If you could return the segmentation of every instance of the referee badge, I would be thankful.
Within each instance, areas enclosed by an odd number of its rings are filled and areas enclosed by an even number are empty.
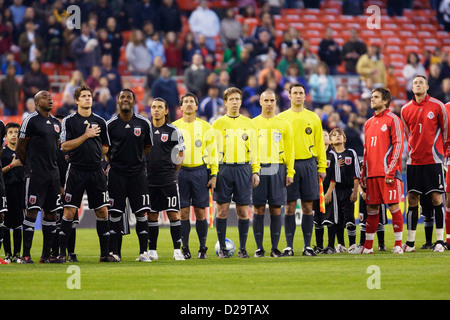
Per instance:
[[[168,140],[168,133],[163,133],[161,136],[161,141],[163,142],[167,142]]]
[[[195,146],[198,148],[200,148],[202,145],[202,141],[199,139],[198,138],[195,142]]]
[[[312,128],[311,127],[307,127],[305,130],[305,133],[309,135],[312,133]]]
[[[280,142],[282,137],[282,133],[278,132],[275,132],[274,135],[274,141],[276,142]]]
[[[242,135],[242,139],[245,141],[247,141],[249,137],[247,133],[244,132]]]
[[[138,137],[141,135],[141,128],[139,127],[135,127],[134,130],[134,135]]]

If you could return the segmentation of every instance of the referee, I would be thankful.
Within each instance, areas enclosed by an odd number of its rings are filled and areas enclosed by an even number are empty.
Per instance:
[[[287,193],[286,186],[290,185],[293,181],[294,173],[294,136],[288,121],[278,118],[275,114],[276,100],[276,96],[273,91],[267,90],[262,93],[259,100],[262,110],[261,114],[253,119],[253,122],[258,131],[259,154],[261,165],[261,173],[259,185],[253,189],[253,201],[254,209],[253,228],[257,249],[255,253],[255,257],[263,257],[265,252],[263,246],[264,222],[264,216],[266,209],[266,204],[269,204],[271,238],[272,246],[270,255],[273,257],[281,257],[281,252],[277,249],[281,231],[281,206],[286,205]]]
[[[183,113],[183,117],[173,123],[182,133],[186,147],[184,160],[178,174],[178,181],[180,189],[181,220],[182,250],[185,259],[190,259],[191,255],[189,247],[189,236],[191,225],[189,218],[190,210],[190,206],[193,206],[196,219],[196,229],[200,245],[198,256],[199,259],[205,259],[207,250],[206,243],[208,227],[204,208],[209,207],[209,188],[214,191],[218,171],[216,143],[210,124],[196,116],[196,112],[198,108],[198,99],[193,93],[185,93],[180,100],[180,108]]]
[[[297,200],[301,198],[302,218],[302,227],[304,243],[303,255],[316,255],[310,246],[314,221],[313,201],[319,199],[319,177],[324,179],[326,175],[327,161],[322,126],[320,118],[313,112],[304,108],[304,102],[306,98],[305,89],[303,85],[294,83],[289,86],[289,97],[291,104],[291,108],[277,115],[282,119],[288,120],[294,132],[295,140],[295,163],[294,168],[295,170],[294,181],[287,189],[287,203],[285,217],[285,228],[287,247],[282,254],[290,256],[294,254],[293,247],[293,243],[296,226],[295,215]]]

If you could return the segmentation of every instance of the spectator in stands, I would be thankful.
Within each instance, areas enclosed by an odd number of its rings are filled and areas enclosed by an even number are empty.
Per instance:
[[[145,40],[142,31],[138,29],[134,29],[131,34],[130,40],[126,46],[126,59],[128,64],[128,68],[132,75],[141,76],[146,76],[151,66],[151,55],[145,44]]]
[[[333,78],[329,72],[328,65],[324,62],[320,62],[315,73],[311,75],[308,82],[311,91],[312,109],[321,108],[326,105],[332,103],[336,98],[336,86],[335,82]]]
[[[22,70],[21,66],[15,59],[14,53],[12,52],[8,52],[6,55],[6,60],[2,65],[1,70],[3,74],[6,74],[7,67],[11,64],[15,66],[16,70],[16,75],[22,75]]]
[[[268,31],[270,38],[270,42],[274,44],[277,33],[275,26],[274,20],[272,16],[269,12],[262,12],[260,15],[260,24],[255,27],[254,31],[254,35],[257,41],[258,41],[260,36],[261,30],[265,30]]]
[[[304,6],[304,8],[309,8],[318,9],[320,8],[320,4],[321,0],[303,0]]]
[[[93,66],[91,70],[91,74],[86,78],[86,84],[91,90],[95,92],[95,91],[100,85],[100,79],[102,76],[101,67],[99,66]]]
[[[410,52],[407,56],[407,63],[403,69],[403,76],[406,81],[406,92],[408,101],[412,99],[414,95],[412,91],[412,82],[416,75],[421,75],[426,76],[426,72],[424,67],[421,63],[418,54],[415,52]],[[391,94],[392,96],[392,91]]]
[[[442,16],[442,20],[444,27],[445,31],[450,31],[450,0],[442,0],[439,6],[439,12]]]
[[[392,17],[395,16],[401,16],[403,15],[403,11],[404,9],[409,7],[409,0],[387,0],[386,6],[387,6],[388,15]]]
[[[97,34],[97,39],[99,43],[100,51],[102,57],[105,53],[106,54],[112,55],[113,46],[112,42],[109,37],[107,30],[104,28],[99,28]]]
[[[13,0],[13,3],[9,8],[11,12],[13,20],[13,22],[16,27],[19,27],[19,25],[22,21],[23,17],[25,16],[26,6],[24,5],[22,0]]]
[[[267,78],[271,77],[275,78],[278,83],[280,83],[282,79],[283,76],[281,72],[275,67],[275,63],[273,59],[269,58],[265,60],[264,67],[258,74],[258,85],[261,86],[266,82]]]
[[[208,70],[213,71],[215,68],[216,61],[215,56],[215,52],[210,49],[207,45],[207,40],[206,36],[202,34],[198,34],[197,39],[198,51],[202,54],[204,63],[204,65]]]
[[[346,137],[346,147],[353,150],[357,153],[358,157],[363,158],[364,148],[362,137],[362,126],[359,120],[359,117],[357,113],[352,112],[349,115],[347,124],[344,130]]]
[[[230,41],[228,44],[227,49],[225,49],[223,57],[223,68],[230,72],[233,67],[240,59],[241,46],[236,42],[238,41]]]
[[[107,23],[108,18],[113,16],[113,11],[110,5],[111,4],[108,4],[106,0],[97,0],[96,4],[91,7],[90,13],[94,13],[97,17],[98,21],[98,29],[105,28]]]
[[[63,104],[58,109],[58,114],[60,114],[64,116],[66,116],[73,113],[77,111],[77,107],[74,101],[73,95],[69,94],[71,93],[67,91],[65,91],[62,96],[62,100]]]
[[[61,24],[57,22],[54,15],[49,15],[47,18],[47,22],[44,28],[42,34],[46,49],[43,59],[44,62],[48,62],[61,63],[62,61],[63,36],[63,28]]]
[[[222,97],[225,90],[230,87],[234,86],[234,84],[230,82],[230,76],[227,70],[221,70],[219,73],[218,77],[218,81],[217,85],[219,89],[219,96]]]
[[[157,29],[164,34],[170,32],[174,32],[178,34],[182,29],[181,13],[179,9],[176,1],[172,0],[163,0],[159,8],[158,15],[158,25]]]
[[[338,73],[337,68],[341,62],[341,49],[337,42],[333,38],[333,31],[331,27],[327,27],[325,31],[325,36],[322,40],[319,45],[318,54],[321,60],[327,64],[329,71],[330,75],[337,75]]]
[[[145,44],[150,53],[151,58],[150,59],[150,64],[152,63],[153,59],[157,56],[161,57],[164,63],[166,63],[166,59],[165,55],[164,46],[162,42],[161,36],[159,32],[154,32],[152,35],[145,40]]]
[[[157,57],[153,60],[153,64],[150,69],[147,75],[147,79],[146,84],[147,88],[151,91],[152,86],[155,81],[160,77],[161,73],[161,69],[163,68],[164,64],[161,58],[162,57]],[[151,103],[148,105],[151,106]]]
[[[357,74],[356,70],[356,66],[357,62],[361,55],[365,54],[367,51],[367,47],[365,43],[358,38],[358,31],[355,27],[350,30],[350,39],[344,45],[342,49],[342,58],[345,62],[345,69],[348,75],[355,75]]]
[[[207,95],[200,100],[199,105],[198,113],[199,117],[200,117],[206,121],[209,121],[218,114],[220,108],[223,108],[224,104],[223,100],[219,94],[219,88],[215,85],[211,85],[208,89]]]
[[[299,30],[297,30],[297,28],[290,26],[289,28],[283,31],[283,39],[279,47],[279,52],[281,56],[285,55],[287,47],[292,47],[294,50],[296,55],[299,53],[302,48],[303,44],[303,40],[301,38]]]
[[[257,79],[255,75],[251,75],[248,79],[247,84],[242,90],[242,107],[246,109],[253,117],[259,115],[261,111],[261,108],[259,104],[260,91],[258,84]]]
[[[252,54],[256,62],[264,63],[267,59],[274,60],[276,59],[277,55],[276,49],[274,43],[271,39],[270,34],[267,29],[260,29],[258,38],[255,44],[253,49]]]
[[[347,124],[351,113],[357,113],[358,111],[353,101],[349,99],[348,88],[344,85],[340,85],[337,89],[336,99],[332,102],[332,105],[335,111],[339,113],[341,121],[345,124]]]
[[[386,77],[387,81],[387,87],[390,91],[392,100],[399,99],[400,97],[400,91],[401,89],[397,79],[397,77],[395,73],[395,67],[392,65],[388,65],[387,69],[387,73]]]
[[[205,68],[202,55],[199,53],[195,53],[192,58],[192,62],[191,66],[184,71],[184,78],[185,84],[189,92],[194,93],[198,98],[202,98],[202,90],[204,90],[206,83],[206,79],[211,71]]]
[[[0,14],[0,65],[3,65],[6,61],[6,57],[11,48],[11,47],[13,43],[12,33],[12,29],[8,24],[4,22],[4,19],[2,14]]]
[[[293,63],[288,66],[285,76],[284,74],[280,83],[281,87],[285,88],[284,87],[286,83],[298,83],[303,85],[305,90],[305,92],[306,96],[309,92],[309,87],[307,82],[305,78],[300,75],[300,71],[297,64]]]
[[[251,9],[255,10],[256,7],[257,9],[257,1],[255,0],[239,0],[238,3],[238,8],[239,14],[245,17],[247,17],[247,8],[251,8]],[[256,11],[252,11],[254,12]]]
[[[115,97],[122,89],[122,80],[121,75],[116,67],[113,66],[113,56],[106,54],[102,56],[101,63],[101,77],[106,77],[108,80],[108,87],[112,96]]]
[[[50,82],[48,76],[41,71],[41,63],[37,60],[32,61],[30,66],[30,70],[24,74],[22,82],[22,89],[24,93],[24,102],[29,98],[34,98],[35,94],[42,90],[50,91]]]
[[[195,35],[191,32],[187,32],[184,37],[182,49],[182,60],[183,70],[184,70],[190,66],[192,62],[192,58],[193,56],[198,50],[199,49],[195,41]]]
[[[85,84],[85,79],[81,71],[77,70],[73,70],[72,75],[70,80],[65,86],[63,92],[70,92],[68,93],[72,96],[72,100],[73,100],[73,96],[75,89]]]
[[[6,77],[1,80],[0,85],[0,99],[3,104],[3,115],[8,116],[17,115],[18,107],[20,103],[20,86],[18,82],[15,77],[16,75],[16,71],[14,65],[10,64],[7,68]]]
[[[364,1],[366,0],[344,0],[342,4],[342,14],[347,15],[358,16],[363,14],[364,10]]]
[[[257,73],[255,68],[248,48],[243,48],[241,52],[240,60],[231,70],[230,75],[230,79],[233,84],[240,89],[241,89],[246,85],[248,77]]]
[[[177,37],[176,32],[170,31],[166,33],[164,41],[164,54],[166,58],[166,62],[165,65],[171,69],[172,74],[182,75],[182,50]]]
[[[106,30],[108,34],[108,38],[112,45],[111,52],[112,62],[112,66],[117,67],[120,57],[120,48],[122,47],[123,43],[123,38],[121,33],[121,29],[118,27],[116,18],[114,17],[110,17],[107,19],[106,26]],[[114,93],[113,96],[115,96]]]
[[[300,60],[301,61],[305,71],[305,76],[309,76],[309,75],[313,74],[316,69],[318,64],[319,64],[320,60],[319,56],[311,50],[311,46],[309,40],[304,40],[302,48],[299,53],[298,56]]]
[[[85,79],[89,75],[91,70],[92,66],[96,65],[100,65],[101,55],[101,50],[98,44],[98,40],[91,34],[91,29],[87,23],[81,23],[81,34],[72,41],[71,48],[71,52],[75,60],[76,64],[76,68],[82,72]]]
[[[169,113],[171,121],[176,120],[176,111],[179,104],[179,93],[176,82],[171,76],[170,69],[167,67],[163,67],[161,70],[161,74],[159,78],[153,83],[151,89],[151,93],[154,98],[159,97],[164,99],[167,103],[169,107]]]
[[[200,0],[197,8],[191,14],[188,21],[191,30],[193,31],[197,38],[200,33],[206,37],[206,44],[209,49],[214,52],[215,50],[215,42],[214,38],[219,35],[220,29],[220,20],[216,13],[213,10],[209,9],[208,1],[204,0]]]
[[[92,112],[98,115],[104,119],[108,121],[115,112],[116,114],[116,108],[117,108],[115,99],[110,94],[109,90],[103,90],[99,93],[98,100],[99,101],[94,102],[93,106],[92,107]]]
[[[434,63],[430,65],[430,70],[428,78],[428,84],[429,86],[428,93],[431,97],[435,97],[440,95],[442,92],[442,81],[443,79],[441,73],[441,68],[439,64],[438,63]]]
[[[363,85],[366,79],[370,78],[372,80],[374,88],[381,87],[386,87],[387,80],[386,79],[386,68],[383,60],[380,53],[380,49],[377,43],[372,42],[368,47],[367,53],[362,55],[358,60],[356,67],[356,72],[360,75]]]
[[[286,76],[287,74],[288,69],[290,65],[295,64],[297,67],[299,72],[298,75],[303,78],[305,77],[305,72],[301,61],[297,58],[297,54],[294,48],[292,47],[287,47],[285,50],[285,54],[278,63],[277,68],[281,72],[283,76]]]
[[[34,102],[34,98],[28,98],[28,99],[24,101],[25,105],[25,109],[22,115],[22,121],[30,114],[34,112],[36,109],[35,103]]]
[[[137,29],[143,29],[144,23],[147,21],[151,21],[156,28],[158,18],[157,16],[158,12],[158,8],[157,1],[145,0],[140,1],[136,1],[134,4],[133,21],[133,26]]]
[[[225,16],[221,21],[220,32],[220,37],[222,44],[225,49],[229,48],[229,43],[236,43],[239,39],[242,33],[242,26],[240,22],[235,18],[234,8],[227,8]]]
[[[21,34],[19,38],[18,45],[20,49],[20,63],[23,69],[27,71],[32,61],[37,60],[42,61],[45,46],[42,38],[39,34],[35,32],[35,23],[31,20],[27,20],[25,27],[25,31]]]

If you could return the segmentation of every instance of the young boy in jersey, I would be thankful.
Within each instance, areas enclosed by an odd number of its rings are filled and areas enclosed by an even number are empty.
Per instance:
[[[336,184],[336,194],[338,209],[338,222],[336,232],[338,243],[337,252],[346,252],[344,237],[344,229],[346,226],[349,239],[349,251],[353,251],[356,247],[356,227],[354,213],[354,204],[358,197],[358,190],[360,175],[359,161],[356,152],[352,149],[345,149],[346,136],[343,130],[337,127],[330,132],[330,141],[337,155],[340,168],[341,178],[341,182]]]
[[[11,122],[6,125],[6,139],[7,143],[3,150],[1,158],[2,168],[2,172],[4,179],[8,210],[5,214],[4,227],[4,239],[3,243],[5,252],[5,261],[10,263],[13,262],[20,262],[20,257],[22,237],[23,212],[24,206],[23,199],[24,195],[23,191],[24,185],[23,181],[24,175],[24,168],[21,162],[16,156],[15,150],[19,132],[20,124]],[[13,246],[14,250],[12,250],[10,235],[10,229],[13,229]]]
[[[317,245],[314,249],[316,253],[331,254],[336,252],[334,247],[337,218],[337,202],[335,186],[336,186],[336,182],[340,182],[340,168],[336,152],[330,147],[330,140],[328,131],[324,130],[323,132],[327,158],[327,163],[326,176],[323,182],[323,188],[325,204],[325,213],[320,212],[320,200],[315,200],[313,204],[314,206],[314,217],[316,240]],[[323,250],[323,244],[324,228],[326,225],[328,229],[328,246]]]

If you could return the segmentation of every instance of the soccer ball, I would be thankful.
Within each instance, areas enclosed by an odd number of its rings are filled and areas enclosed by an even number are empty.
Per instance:
[[[228,252],[228,258],[232,257],[234,254],[236,250],[236,247],[233,241],[227,238],[225,239],[226,247],[226,248]],[[215,246],[215,248],[216,255],[219,255],[220,248],[220,244],[218,240]]]

